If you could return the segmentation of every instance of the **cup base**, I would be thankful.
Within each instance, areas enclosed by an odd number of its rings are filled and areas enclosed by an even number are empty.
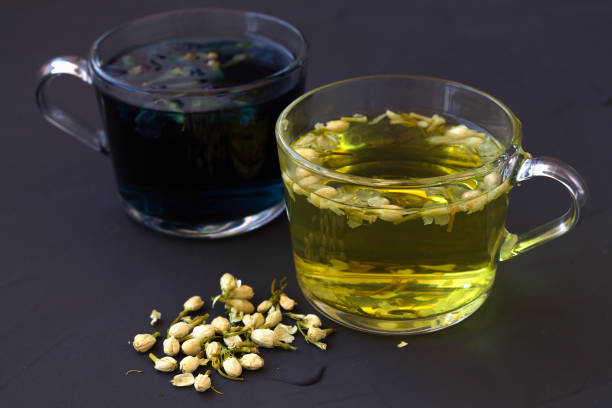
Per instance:
[[[285,208],[284,200],[258,213],[238,219],[216,224],[194,224],[170,221],[144,214],[135,208],[126,201],[121,199],[123,207],[130,217],[149,228],[169,235],[186,238],[208,238],[212,239],[229,237],[242,234],[256,229],[274,220]]]
[[[338,323],[349,328],[364,332],[389,335],[409,335],[427,333],[440,330],[456,324],[467,318],[479,308],[484,302],[488,296],[489,290],[486,290],[478,297],[466,304],[458,308],[448,312],[437,315],[419,319],[410,319],[384,320],[362,316],[341,311],[330,306],[311,297],[305,292],[305,296],[309,303],[325,316]]]

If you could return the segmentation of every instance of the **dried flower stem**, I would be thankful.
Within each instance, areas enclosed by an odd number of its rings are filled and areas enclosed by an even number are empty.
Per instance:
[[[184,309],[184,310],[180,312],[176,318],[170,323],[170,327],[171,326],[176,323],[180,321],[183,317],[187,315],[190,311],[186,309]]]
[[[222,335],[223,338],[230,337],[237,335],[240,335],[251,332],[249,328],[244,328],[233,332],[224,332]],[[215,336],[218,337],[220,336]]]
[[[285,350],[289,350],[293,351],[297,350],[297,347],[291,345],[283,342],[274,342],[274,346],[277,347],[281,348]]]
[[[221,336],[213,336],[211,337],[205,337],[201,339],[200,344],[203,348],[207,344],[212,340],[221,338]]]
[[[249,345],[239,346],[232,349],[233,352],[236,353],[249,353],[253,352],[252,348],[257,348],[257,345],[251,342],[249,342],[248,341]],[[243,342],[243,343],[247,343],[248,342]],[[251,345],[252,343],[252,347]]]
[[[132,373],[144,373],[144,371],[140,370],[131,369],[126,371],[125,376],[127,376]]]
[[[278,289],[276,286],[276,279],[273,279],[270,290],[272,296],[266,300],[272,303],[272,307],[273,306],[279,303],[280,297],[284,292],[288,284],[287,281],[286,283],[287,279],[286,277],[282,277],[278,283]]]
[[[214,339],[219,339],[226,336],[221,336],[215,335],[217,336],[206,337],[202,337],[201,340],[202,340],[201,343],[203,345]],[[179,339],[176,339],[180,342],[178,343],[183,343],[183,342],[194,338],[192,334],[191,333]]]

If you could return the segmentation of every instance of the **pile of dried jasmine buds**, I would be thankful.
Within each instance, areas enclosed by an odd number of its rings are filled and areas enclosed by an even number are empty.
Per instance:
[[[217,316],[208,323],[209,314],[194,315],[204,307],[204,302],[200,296],[193,296],[184,303],[183,309],[170,325],[163,343],[164,357],[160,358],[149,352],[149,357],[154,363],[154,369],[163,372],[174,372],[178,368],[182,373],[174,376],[170,382],[177,387],[193,386],[197,391],[202,392],[210,389],[221,394],[212,384],[210,370],[194,375],[197,370],[208,365],[222,376],[229,379],[243,381],[242,370],[257,370],[263,367],[264,361],[260,354],[259,347],[270,348],[281,348],[285,350],[297,350],[292,344],[298,330],[307,342],[325,351],[327,346],[323,341],[334,329],[323,329],[321,319],[315,314],[299,314],[293,313],[297,303],[284,293],[287,286],[285,277],[277,283],[275,279],[271,285],[271,296],[256,307],[250,302],[254,296],[253,288],[236,279],[233,275],[226,273],[220,279],[221,293],[214,297],[212,307],[217,302],[224,303],[227,317]],[[156,343],[160,333],[156,332],[152,334],[137,334],[134,338],[132,344],[135,350],[142,353],[148,352]],[[161,312],[153,310],[151,314],[151,325],[155,325],[161,318]],[[284,317],[291,319],[293,324],[286,325],[282,323]],[[184,356],[179,362],[176,358],[181,352]],[[126,375],[132,372],[141,372],[136,370],[129,370]]]

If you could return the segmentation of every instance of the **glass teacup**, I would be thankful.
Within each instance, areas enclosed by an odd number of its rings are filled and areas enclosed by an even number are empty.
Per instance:
[[[282,190],[274,137],[274,122],[284,107],[303,92],[307,52],[305,39],[298,29],[279,19],[259,13],[218,9],[188,9],[148,16],[108,31],[93,44],[89,58],[55,57],[40,69],[37,99],[40,110],[47,120],[98,152],[110,155],[115,171],[120,199],[128,214],[138,221],[156,230],[177,236],[218,238],[250,231],[274,219],[284,208]],[[60,75],[73,75],[95,88],[105,129],[95,130],[49,103],[46,97],[48,81]]]
[[[411,334],[438,330],[459,322],[474,312],[485,300],[493,283],[498,263],[561,235],[575,226],[586,199],[586,184],[573,168],[553,158],[533,158],[521,148],[521,123],[504,104],[483,92],[459,83],[433,78],[409,76],[373,76],[340,81],[314,90],[300,97],[285,109],[277,123],[277,140],[298,281],[307,299],[327,316],[344,325],[364,331],[392,334]],[[570,193],[573,204],[566,214],[527,233],[517,235],[506,231],[505,223],[510,191],[515,184],[536,176],[550,177],[562,183]]]

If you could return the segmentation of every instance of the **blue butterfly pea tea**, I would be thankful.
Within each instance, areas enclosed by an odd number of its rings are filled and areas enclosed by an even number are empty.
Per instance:
[[[248,89],[243,92],[233,92],[241,87],[271,78],[291,64],[294,58],[290,52],[278,44],[265,39],[231,40],[184,39],[163,41],[130,48],[110,59],[101,67],[109,76],[134,90],[128,101],[98,90],[120,195],[128,207],[139,215],[181,225],[212,225],[246,217],[266,210],[282,201],[283,195],[273,130],[275,121],[282,109],[303,92],[303,78],[288,85]],[[155,99],[143,98],[143,103],[138,102],[138,91],[144,89],[166,96]]]

